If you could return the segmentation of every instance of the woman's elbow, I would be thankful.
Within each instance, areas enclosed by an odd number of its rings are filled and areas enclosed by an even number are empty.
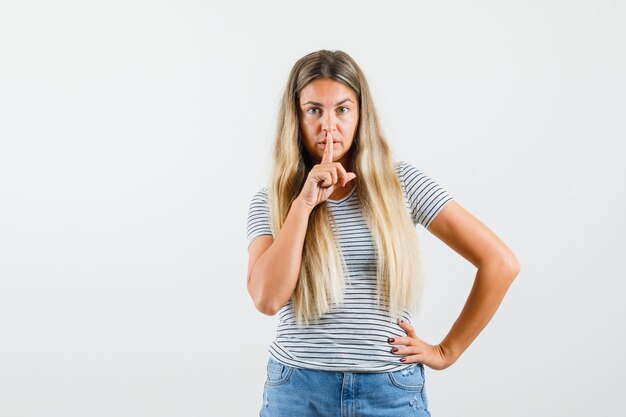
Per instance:
[[[521,264],[512,251],[507,251],[503,253],[494,254],[491,256],[487,256],[479,265],[479,269],[482,268],[492,271],[494,275],[506,281],[510,284],[515,278],[521,270]]]
[[[248,287],[248,291],[251,298],[254,304],[256,309],[261,313],[268,316],[274,316],[278,311],[273,304],[257,290],[258,291],[253,291],[249,282]]]
[[[502,261],[503,267],[506,277],[508,277],[511,282],[516,278],[519,273],[521,269],[521,265],[514,253],[510,252]]]
[[[255,302],[256,309],[261,313],[268,316],[275,316],[278,310],[272,305],[268,303],[259,302]]]

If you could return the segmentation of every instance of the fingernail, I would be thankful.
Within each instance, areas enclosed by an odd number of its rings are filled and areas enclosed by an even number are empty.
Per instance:
[[[397,352],[398,350],[397,346],[396,348],[395,346],[394,349],[393,347],[391,351],[393,352]]]
[[[403,323],[404,322],[403,319],[399,319],[398,321],[399,323]]]
[[[400,360],[401,362],[405,362],[406,358],[401,358]]]
[[[396,340],[393,338],[388,338],[388,340],[386,340],[390,343],[392,343]]]

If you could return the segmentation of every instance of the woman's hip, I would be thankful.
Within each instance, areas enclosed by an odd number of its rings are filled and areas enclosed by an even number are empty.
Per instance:
[[[423,364],[416,363],[409,367],[398,371],[374,373],[362,372],[340,372],[316,370],[293,367],[282,363],[271,357],[268,359],[266,378],[263,395],[263,403],[260,413],[260,417],[287,417],[302,416],[331,417],[342,416],[359,417],[416,416],[429,417],[428,401],[425,389],[425,377]]]

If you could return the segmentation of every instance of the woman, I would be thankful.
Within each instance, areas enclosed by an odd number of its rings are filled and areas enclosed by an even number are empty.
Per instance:
[[[261,416],[379,416],[430,415],[425,388],[424,365],[439,371],[452,365],[491,319],[520,267],[515,255],[492,231],[460,206],[447,191],[415,166],[403,161],[393,162],[389,146],[381,129],[365,77],[353,58],[341,51],[320,50],[300,58],[291,70],[280,107],[270,183],[255,194],[250,203],[247,224],[249,258],[247,288],[257,310],[268,315],[280,314],[277,335],[270,347]],[[419,311],[422,283],[419,249],[415,227],[419,223],[478,268],[466,305],[446,337],[434,346],[419,338],[411,323],[411,313]]]

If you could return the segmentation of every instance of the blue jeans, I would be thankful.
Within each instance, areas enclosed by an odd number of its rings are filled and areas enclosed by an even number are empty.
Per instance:
[[[259,416],[264,417],[402,417],[414,416],[431,417],[425,388],[424,365],[416,362],[409,368],[397,371],[373,373],[359,372],[342,372],[315,370],[292,367],[269,357],[262,405]]]

